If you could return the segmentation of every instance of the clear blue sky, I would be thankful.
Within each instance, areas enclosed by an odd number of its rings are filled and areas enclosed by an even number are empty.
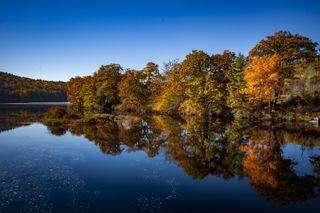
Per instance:
[[[320,0],[300,0],[265,0],[242,0],[212,1],[206,0],[183,1],[167,0],[159,1],[147,0],[143,1],[135,0],[118,0],[108,1],[88,0],[0,0],[0,70],[27,77],[55,80],[67,80],[73,76],[89,75],[98,69],[101,64],[118,63],[125,68],[141,69],[149,61],[153,61],[162,67],[163,63],[173,59],[183,59],[185,55],[194,49],[203,50],[210,54],[219,53],[226,49],[247,55],[249,50],[262,39],[280,30],[285,30],[306,36],[317,42],[320,42]]]

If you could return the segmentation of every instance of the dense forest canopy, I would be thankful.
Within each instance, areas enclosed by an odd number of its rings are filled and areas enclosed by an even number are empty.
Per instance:
[[[226,50],[220,54],[209,55],[203,51],[194,50],[185,57],[183,61],[172,61],[166,64],[162,73],[156,64],[150,62],[141,70],[124,69],[117,64],[102,65],[99,70],[90,76],[72,78],[68,86],[68,97],[70,102],[91,110],[101,112],[155,112],[173,114],[208,116],[216,116],[232,114],[238,117],[245,117],[252,114],[265,111],[272,115],[276,113],[285,111],[297,113],[303,113],[301,106],[305,110],[316,110],[320,103],[320,74],[319,57],[317,49],[318,43],[298,34],[291,34],[290,32],[280,31],[262,40],[249,52],[249,57]]]
[[[40,80],[36,80],[28,78],[16,76],[5,72],[0,72],[0,102],[4,103],[11,102],[44,102],[42,101],[50,102],[54,102],[67,101],[66,91],[67,83],[59,81],[60,82]]]

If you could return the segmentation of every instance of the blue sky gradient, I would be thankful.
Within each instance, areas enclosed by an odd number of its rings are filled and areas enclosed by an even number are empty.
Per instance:
[[[97,70],[101,64],[118,63],[125,68],[142,69],[148,61],[152,61],[160,65],[173,59],[183,60],[184,56],[193,50],[203,50],[210,54],[219,53],[226,49],[247,55],[250,49],[262,39],[280,30],[285,30],[306,36],[317,42],[320,42],[320,1],[304,0],[271,0],[265,1],[243,0],[211,1],[207,0],[185,1],[168,0],[158,1],[129,1],[121,0],[115,1],[81,0],[0,0],[0,70],[23,76],[39,79],[67,81],[70,77],[88,75]]]

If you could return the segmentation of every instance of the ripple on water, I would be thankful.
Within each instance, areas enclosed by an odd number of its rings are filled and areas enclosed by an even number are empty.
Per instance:
[[[162,206],[164,205],[171,200],[173,200],[177,198],[177,190],[176,186],[180,184],[174,178],[166,180],[166,183],[168,187],[168,194],[165,196],[155,196],[157,195],[146,197],[148,196],[139,197],[137,200],[138,205],[142,213],[143,212],[159,212]],[[161,181],[160,176],[159,174],[159,177],[157,181]]]
[[[38,150],[34,159],[34,149],[33,152],[29,152],[24,155],[4,161],[0,161],[0,204],[1,206],[0,211],[8,212],[13,210],[17,212],[52,212],[54,208],[53,204],[50,200],[50,195],[55,191],[64,191],[74,197],[74,201],[72,205],[76,207],[80,207],[80,205],[77,201],[77,194],[80,192],[86,192],[85,187],[85,183],[75,172],[71,167],[64,165],[58,160],[56,155],[52,153],[48,153]],[[80,156],[73,156],[78,160]]]

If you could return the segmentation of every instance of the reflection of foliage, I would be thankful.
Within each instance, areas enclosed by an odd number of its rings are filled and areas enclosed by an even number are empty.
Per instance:
[[[209,121],[201,120],[191,117],[186,120],[158,115],[151,117],[142,118],[137,116],[116,116],[105,114],[93,114],[88,112],[77,114],[77,110],[70,109],[67,111],[55,108],[46,114],[46,119],[51,120],[62,118],[65,122],[56,122],[54,128],[50,127],[54,134],[61,134],[68,129],[72,134],[83,135],[98,146],[103,153],[115,155],[122,152],[124,148],[128,151],[144,151],[150,157],[156,156],[163,147],[166,157],[175,162],[190,176],[195,179],[202,179],[210,175],[221,177],[225,179],[247,176],[253,189],[262,196],[279,204],[283,204],[304,201],[316,197],[315,191],[319,185],[319,177],[312,175],[298,175],[294,169],[294,162],[289,159],[284,158],[281,148],[287,139],[298,138],[300,132],[303,136],[306,131],[300,131],[302,127],[297,127],[290,130],[273,126],[250,128],[236,121],[228,124],[220,120]],[[317,170],[319,167],[319,157],[313,157],[309,160]],[[295,143],[303,143],[298,139]],[[306,146],[313,144],[308,142]],[[309,138],[310,142],[313,136]]]
[[[66,124],[67,121],[69,116],[67,111],[64,107],[58,106],[53,106],[46,112],[44,117],[43,122],[47,127],[52,134],[55,135],[59,136],[60,135],[64,135],[68,129],[67,125]]]
[[[51,133],[52,134],[58,136],[64,135],[67,131],[68,129],[67,125],[62,123],[63,124],[57,124],[49,125],[48,123],[47,127],[48,129]]]
[[[320,133],[319,128],[311,125],[297,125],[293,126],[287,126],[283,127],[283,134],[285,138],[285,140],[290,142],[291,143],[303,145],[309,147],[320,146]]]
[[[254,142],[250,142],[250,145],[246,145],[242,147],[242,150],[246,152],[243,164],[244,164],[244,170],[254,184],[265,183],[269,185],[273,188],[276,188],[278,184],[275,179],[274,174],[278,173],[277,154],[274,154],[266,145],[260,144]]]
[[[238,168],[239,164],[235,164],[233,160],[237,158],[241,152],[233,146],[233,144],[229,143],[227,136],[224,131],[224,126],[219,120],[213,123],[209,123],[190,118],[185,124],[178,128],[176,132],[171,132],[168,138],[168,149],[167,154],[179,164],[185,171],[187,173],[194,178],[201,179],[210,174],[217,176],[221,176],[228,179],[236,175],[240,175],[240,173],[234,173],[242,171]]]
[[[24,111],[20,111],[15,114],[11,115],[0,116],[0,121],[1,119],[0,126],[0,132],[5,131],[16,128],[16,127],[29,125],[31,121],[32,122],[40,120],[39,117],[34,114]]]
[[[298,176],[295,172],[293,168],[294,163],[288,159],[284,159],[281,153],[281,149],[278,145],[279,141],[275,130],[271,128],[271,132],[266,130],[255,131],[259,133],[252,135],[249,139],[249,143],[241,146],[241,149],[245,152],[245,156],[243,160],[244,172],[250,178],[250,182],[253,188],[262,196],[279,204],[284,204],[292,202],[299,202],[310,199],[315,197],[314,189],[317,188],[317,181],[316,177],[307,175],[303,176]]]
[[[66,119],[68,119],[68,113],[66,109],[62,107],[58,106],[52,106],[45,115],[44,122],[62,122]]]
[[[99,146],[100,150],[104,153],[109,154],[117,154],[121,153],[121,150],[119,140],[117,133],[118,131],[118,127],[112,118],[108,117],[102,118],[93,118],[87,121],[76,121],[70,124],[70,131],[77,135],[84,135],[88,140],[92,141]]]
[[[261,195],[265,198],[273,201],[279,204],[294,203],[308,200],[315,197],[314,189],[317,189],[316,178],[312,176],[303,176],[301,177],[296,174],[295,173],[292,168],[292,162],[289,160],[280,160],[277,165],[278,172],[274,172],[273,176],[272,176],[276,183],[276,187],[272,187],[268,184],[264,182],[256,183],[252,182],[252,187]]]
[[[310,157],[310,161],[311,163],[314,167],[315,172],[320,173],[320,155],[314,155]]]
[[[153,157],[158,154],[160,148],[162,144],[165,140],[162,136],[160,131],[152,127],[152,123],[148,122],[147,121],[137,117],[128,116],[119,120],[120,131],[119,132],[119,136],[122,142],[133,150],[143,150],[147,153],[149,157]]]
[[[38,105],[27,106],[23,105],[0,105],[0,132],[5,131],[16,128],[21,126],[25,126],[30,124],[33,122],[40,122],[42,118],[44,113],[48,110],[48,106]]]

